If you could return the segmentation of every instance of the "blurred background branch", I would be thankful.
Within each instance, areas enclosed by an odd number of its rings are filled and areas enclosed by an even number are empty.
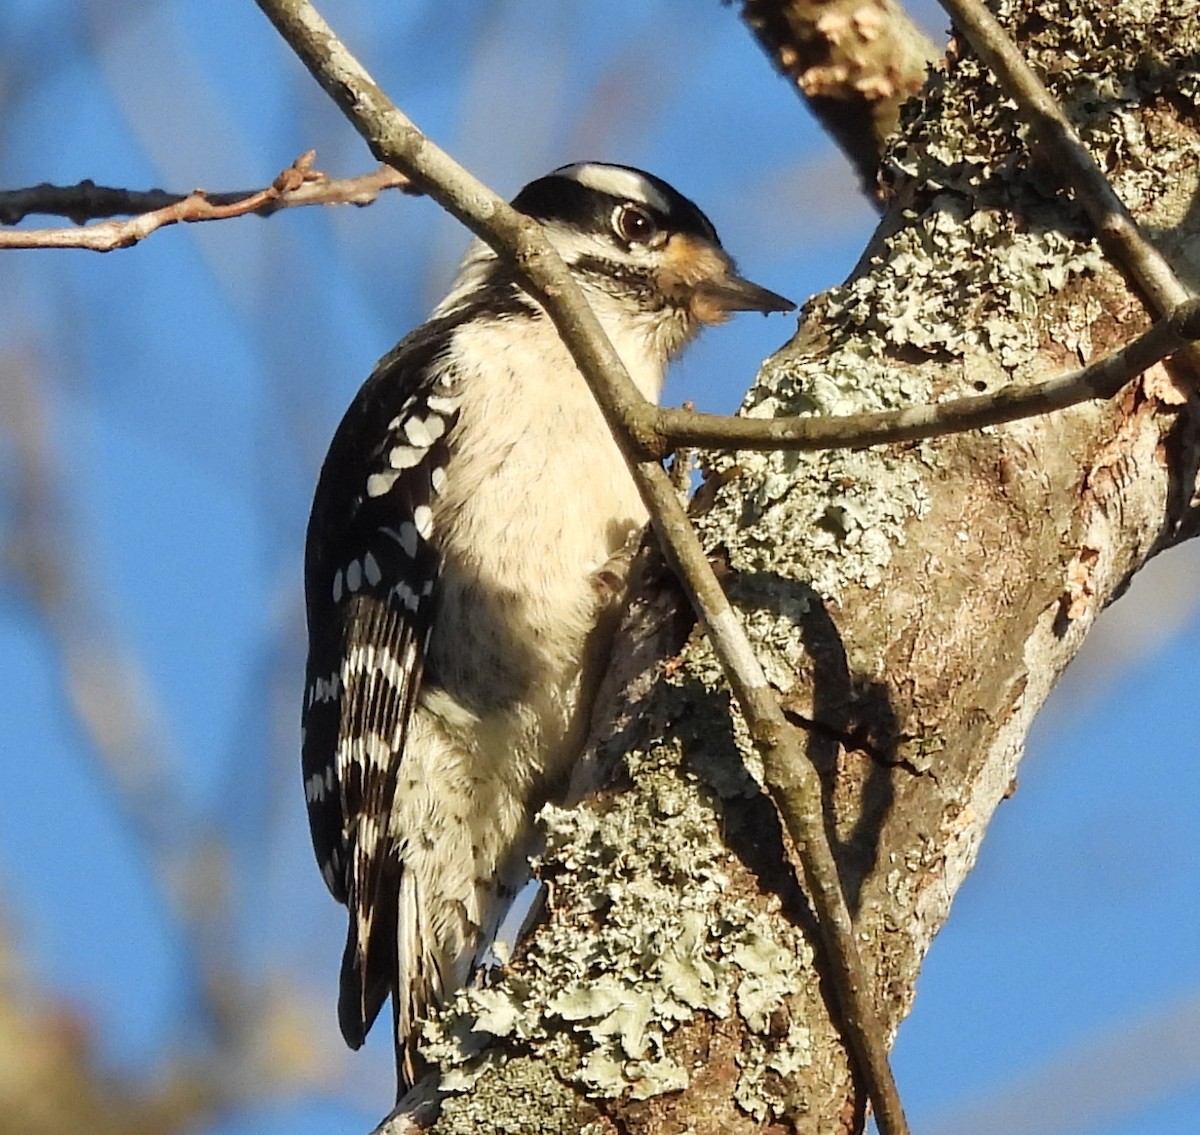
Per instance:
[[[741,16],[778,71],[788,79],[858,173],[863,190],[867,197],[883,201],[877,177],[885,144],[898,125],[901,105],[923,86],[929,69],[940,59],[942,53],[897,0],[741,0]]]
[[[14,1135],[53,1135],[84,1131],[105,1135],[169,1135],[195,1127],[196,1120],[207,1112],[211,1101],[204,1098],[204,1085],[182,1070],[127,1083],[102,1069],[89,1023],[64,1007],[31,992],[13,955],[12,941],[0,929],[0,1049],[5,1055],[0,1064],[0,1131]]]

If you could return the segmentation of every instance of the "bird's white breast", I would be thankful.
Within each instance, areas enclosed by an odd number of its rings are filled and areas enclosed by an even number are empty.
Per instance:
[[[462,400],[449,479],[436,511],[435,529],[450,534],[447,555],[477,570],[481,581],[500,590],[540,597],[546,609],[529,614],[545,628],[552,628],[590,589],[590,578],[646,519],[645,509],[612,435],[585,382],[547,320],[466,324],[455,334],[454,357],[481,360],[459,380],[472,392]],[[666,362],[625,344],[624,356],[638,386],[656,399]]]

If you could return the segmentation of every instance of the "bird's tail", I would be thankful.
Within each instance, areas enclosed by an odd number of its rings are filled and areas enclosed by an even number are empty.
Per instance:
[[[348,904],[350,915],[340,974],[338,1009],[339,1027],[348,1046],[356,1050],[361,1047],[391,989],[396,968],[396,904],[388,901],[373,903],[366,918],[356,901],[352,890]],[[390,889],[394,892],[394,881]]]
[[[492,944],[513,891],[506,883],[493,877],[477,877],[466,901],[424,894],[419,871],[405,871],[401,879],[398,898],[396,980],[393,1003],[398,1089],[400,1095],[413,1084],[425,1068],[418,1051],[421,1023],[433,1009],[443,1005],[471,981]]]
[[[415,1082],[423,1067],[417,1051],[420,1023],[432,1008],[440,1005],[469,979],[470,973],[470,955],[464,956],[461,939],[466,928],[445,903],[425,902],[418,872],[409,870],[403,874],[398,897],[397,948],[393,1016],[398,1088],[400,1092]]]
[[[504,865],[475,863],[474,877],[460,877],[457,896],[446,893],[446,881],[441,874],[429,879],[418,856],[391,874],[366,926],[351,915],[342,966],[338,1019],[345,1039],[352,1048],[360,1047],[389,993],[392,997],[394,1037],[399,1096],[415,1083],[426,1067],[418,1051],[422,1021],[469,982],[491,945],[511,899],[528,875],[528,859],[516,849]]]

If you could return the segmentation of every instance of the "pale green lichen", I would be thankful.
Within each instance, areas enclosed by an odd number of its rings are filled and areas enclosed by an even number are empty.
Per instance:
[[[748,454],[740,458],[738,486],[721,494],[698,526],[710,549],[720,545],[726,550],[731,565],[751,587],[755,576],[768,583],[773,577],[809,583],[821,595],[838,596],[847,585],[873,586],[890,560],[894,545],[904,540],[908,519],[925,514],[927,497],[920,468],[908,462],[889,462],[892,480],[881,492],[878,457],[862,452],[831,452],[810,455]],[[792,613],[762,608],[747,614],[751,626],[779,647],[777,679],[787,688],[796,628]]]
[[[1073,279],[1097,270],[1103,262],[1099,247],[1082,233],[1063,230],[1061,213],[1034,193],[1020,215],[990,204],[980,185],[997,170],[981,152],[967,177],[905,214],[906,225],[885,238],[863,272],[813,303],[805,318],[825,332],[816,358],[801,346],[769,361],[742,407],[747,416],[840,415],[893,409],[932,400],[936,375],[939,398],[964,393],[945,386],[946,359],[961,359],[965,393],[1018,380],[1037,360],[1042,334],[1039,305]],[[847,589],[875,587],[914,520],[927,514],[927,467],[893,446],[870,450],[716,455],[708,467],[725,475],[737,470],[699,526],[710,549],[721,548],[741,577],[806,583],[825,598],[840,599]],[[785,690],[795,662],[794,619],[771,602],[746,616],[771,678]]]
[[[671,745],[628,759],[640,792],[615,795],[600,806],[569,810],[548,806],[540,816],[547,840],[546,857],[555,861],[554,916],[521,964],[497,975],[490,986],[463,990],[429,1027],[422,1050],[443,1068],[443,1091],[486,1093],[490,1073],[506,1077],[502,1038],[520,1038],[526,1051],[553,1055],[568,1038],[575,1058],[558,1062],[555,1075],[573,1081],[593,1097],[644,1099],[685,1088],[691,1080],[685,1053],[671,1051],[671,1034],[701,1013],[717,1020],[740,1014],[755,1041],[747,1043],[741,1096],[754,1101],[755,1114],[780,1114],[789,1104],[763,1077],[763,1069],[807,1060],[806,1035],[794,1029],[782,1038],[768,1036],[770,1021],[801,983],[812,956],[798,929],[775,926],[747,900],[729,895],[729,852],[721,841],[715,800],[694,771],[681,767],[678,746]]]
[[[509,1061],[505,1067],[505,1082],[492,1085],[483,1077],[468,1094],[453,1094],[446,1098],[434,1130],[439,1135],[478,1135],[482,1132],[503,1132],[507,1135],[558,1135],[580,1129],[595,1114],[584,1109],[562,1075],[570,1057],[565,1049],[541,1055],[539,1059],[524,1057]],[[530,1106],[532,1099],[537,1101],[537,1107]]]
[[[796,1093],[797,1073],[811,1061],[811,1034],[804,1026],[793,1024],[780,1042],[770,1047],[759,1047],[744,1052],[739,1058],[740,1077],[735,1090],[735,1099],[741,1108],[761,1123],[771,1117],[794,1113],[803,1108],[804,1102]]]

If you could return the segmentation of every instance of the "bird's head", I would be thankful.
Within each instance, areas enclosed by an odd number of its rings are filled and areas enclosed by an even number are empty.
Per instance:
[[[722,322],[738,311],[787,312],[796,307],[790,300],[742,277],[723,248],[712,223],[695,204],[664,181],[643,171],[620,165],[590,162],[565,166],[525,186],[513,201],[514,208],[541,221],[550,239],[603,317],[628,318],[659,326],[671,354],[703,326]]]

